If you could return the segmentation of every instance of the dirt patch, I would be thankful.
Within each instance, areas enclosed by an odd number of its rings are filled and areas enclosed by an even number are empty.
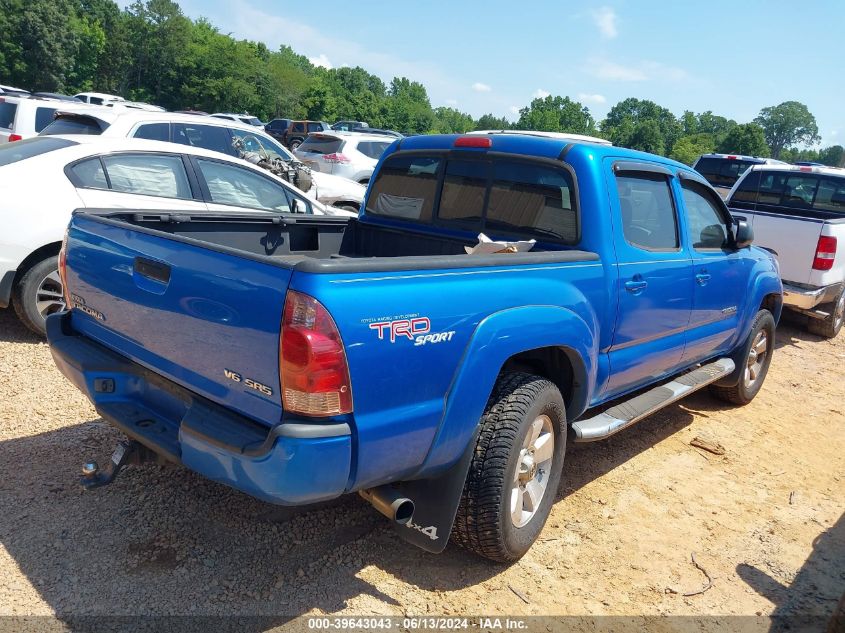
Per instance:
[[[374,509],[353,496],[313,508],[290,510],[267,505],[179,468],[153,465],[128,469],[113,486],[84,494],[76,484],[80,465],[91,456],[104,463],[118,436],[55,368],[47,346],[22,328],[9,310],[0,311],[0,603],[0,614],[223,614],[264,615],[261,631],[300,614],[511,614],[675,614],[832,614],[845,588],[845,335],[827,342],[787,322],[778,329],[778,346],[767,382],[758,398],[746,408],[730,408],[700,392],[602,443],[569,447],[558,499],[542,537],[525,558],[512,566],[492,565],[452,545],[440,556],[428,555],[401,542]],[[689,444],[695,436],[721,445],[723,456]]]

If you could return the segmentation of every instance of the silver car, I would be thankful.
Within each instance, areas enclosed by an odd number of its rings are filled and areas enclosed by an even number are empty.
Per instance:
[[[306,139],[294,152],[296,156],[315,171],[341,176],[363,184],[367,184],[381,155],[396,139],[381,135],[352,132],[332,131],[328,132],[312,133]]]

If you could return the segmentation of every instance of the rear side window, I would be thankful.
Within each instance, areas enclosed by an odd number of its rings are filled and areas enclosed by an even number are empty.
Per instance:
[[[40,132],[50,124],[54,120],[54,116],[56,112],[56,108],[38,107],[35,113],[35,131]]]
[[[633,246],[646,250],[664,250],[675,249],[679,247],[676,213],[668,181],[665,176],[645,173],[617,175],[617,187],[620,203],[623,232],[626,241]]]
[[[139,126],[133,136],[136,138],[168,142],[170,141],[170,123],[151,123]]]
[[[173,142],[185,145],[207,149],[236,157],[236,153],[232,145],[231,135],[227,127],[197,124],[173,123]]]
[[[437,190],[441,159],[436,157],[414,156],[396,156],[388,159],[381,168],[367,199],[367,212],[372,214],[417,221],[430,222],[433,217],[433,212]]]
[[[114,191],[133,194],[182,199],[192,199],[192,194],[184,164],[180,157],[154,154],[126,154],[128,155],[106,156],[102,157],[108,188]],[[97,179],[96,169],[89,175]]]
[[[310,136],[299,146],[298,150],[302,152],[308,152],[322,155],[340,152],[344,145],[344,141],[335,137],[317,136]]]
[[[196,159],[206,183],[213,203],[250,208],[283,212],[291,212],[288,193],[285,187],[268,178],[244,168],[206,159]]]
[[[359,152],[372,159],[378,160],[391,143],[390,141],[384,142],[366,141],[368,142],[359,142],[357,148]]]
[[[36,137],[16,142],[0,144],[0,166],[8,165],[23,160],[44,154],[55,150],[76,145],[76,142],[65,139]]]
[[[102,134],[102,130],[99,124],[93,119],[89,117],[75,117],[71,118],[61,117],[54,120],[40,132],[40,136],[64,135],[69,134],[92,135],[98,135]]]
[[[17,103],[0,102],[0,128],[11,129],[14,123],[17,107]]]
[[[74,177],[74,185],[78,187],[102,189],[108,189],[108,182],[106,178],[102,163],[98,156],[75,164],[70,169]]]

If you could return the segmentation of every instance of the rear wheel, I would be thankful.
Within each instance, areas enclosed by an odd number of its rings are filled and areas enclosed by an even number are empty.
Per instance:
[[[46,331],[46,317],[51,314],[65,309],[62,281],[58,273],[58,256],[51,256],[37,263],[27,270],[13,290],[12,301],[16,312],[23,324],[36,333],[43,336]]]
[[[302,140],[298,139],[295,139],[290,142],[289,147],[290,150],[294,150],[298,148],[302,143]]]
[[[564,402],[556,386],[545,378],[523,373],[512,373],[501,376],[488,402],[460,503],[453,533],[456,542],[477,554],[498,562],[512,562],[522,557],[536,540],[546,521],[557,492],[565,453],[566,419]]]
[[[845,287],[833,302],[825,306],[828,312],[828,317],[822,319],[808,318],[807,328],[810,332],[826,338],[833,338],[837,336],[841,330],[845,321]]]
[[[749,336],[739,353],[734,355],[734,360],[737,366],[739,377],[738,384],[729,387],[715,386],[710,387],[711,393],[718,398],[737,405],[744,405],[749,403],[757,394],[761,388],[767,374],[774,349],[775,337],[775,323],[772,314],[767,310],[760,310],[755,317]]]

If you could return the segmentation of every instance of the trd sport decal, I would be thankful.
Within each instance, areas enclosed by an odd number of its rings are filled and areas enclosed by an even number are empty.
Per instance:
[[[431,323],[429,318],[416,315],[409,315],[403,318],[393,319],[364,319],[370,329],[376,332],[379,340],[388,340],[392,343],[406,339],[414,342],[414,347],[451,341],[456,331],[431,333]]]

